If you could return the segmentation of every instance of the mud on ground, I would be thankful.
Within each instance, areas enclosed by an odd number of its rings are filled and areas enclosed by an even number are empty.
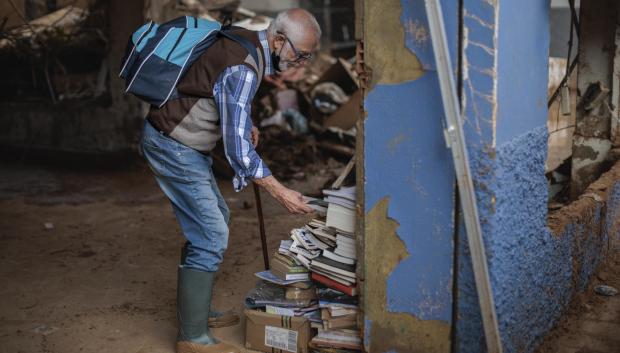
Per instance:
[[[80,169],[48,167],[0,162],[0,274],[0,353],[78,353],[94,352],[101,353],[148,353],[173,352],[176,333],[176,272],[183,239],[169,203],[158,188],[148,168],[142,164],[115,170]],[[254,197],[251,186],[240,193],[234,193],[229,180],[219,180],[219,184],[231,210],[230,239],[225,259],[217,276],[214,303],[216,308],[233,308],[241,313],[243,306],[243,295],[256,283],[253,273],[262,269],[263,265]],[[264,192],[263,207],[269,248],[275,251],[281,239],[286,239],[291,228],[303,225],[307,217],[290,215]],[[294,182],[291,187],[308,194],[316,193],[336,171],[329,170]],[[213,330],[217,337],[242,347],[244,342],[244,319],[238,326]]]
[[[586,291],[578,295],[571,303],[567,311],[558,324],[546,338],[536,353],[620,353],[620,295],[609,297],[601,296],[594,293],[594,286],[604,284],[620,289],[620,259],[616,254],[620,251],[620,247],[616,247],[609,259],[603,263]]]

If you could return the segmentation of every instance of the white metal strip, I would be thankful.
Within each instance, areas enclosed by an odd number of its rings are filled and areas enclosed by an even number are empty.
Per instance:
[[[452,153],[469,245],[485,335],[488,353],[502,353],[502,346],[489,274],[476,200],[462,125],[462,118],[451,65],[441,7],[439,0],[425,0],[426,9],[444,109],[446,121],[446,134],[449,139],[449,145]]]

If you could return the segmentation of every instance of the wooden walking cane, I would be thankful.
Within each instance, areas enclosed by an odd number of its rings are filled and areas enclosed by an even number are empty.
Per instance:
[[[253,183],[253,188],[255,196],[257,212],[258,216],[261,241],[263,256],[265,270],[269,270],[269,260],[266,239],[263,214],[260,194],[260,190],[257,184]]]

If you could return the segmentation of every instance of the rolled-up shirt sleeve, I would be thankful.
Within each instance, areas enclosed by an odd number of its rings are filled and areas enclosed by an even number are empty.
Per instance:
[[[227,68],[220,76],[216,82],[213,91],[221,122],[224,151],[228,161],[236,174],[233,180],[233,185],[236,191],[242,190],[251,179],[258,179],[270,176],[271,172],[255,150],[251,142],[251,132],[253,125],[250,114],[252,100],[256,92],[258,83],[256,73],[244,64]]]

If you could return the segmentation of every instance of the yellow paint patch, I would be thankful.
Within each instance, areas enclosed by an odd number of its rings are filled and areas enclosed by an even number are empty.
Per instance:
[[[372,73],[371,87],[378,83],[387,84],[393,84],[418,79],[423,73],[422,66],[417,57],[405,46],[405,29],[400,20],[402,9],[400,0],[385,0],[381,1],[364,1],[364,33],[365,61]],[[415,31],[415,40],[427,40],[427,31],[420,25],[410,21],[407,26],[407,31]]]
[[[364,309],[367,321],[372,327],[365,329],[370,334],[367,352],[376,353],[392,351],[401,352],[448,353],[450,349],[450,325],[446,322],[430,320],[421,320],[408,313],[401,313],[387,312],[387,279],[399,263],[409,256],[405,245],[396,232],[399,225],[395,220],[388,218],[388,197],[380,201],[367,213],[365,224],[364,256],[365,262],[364,269],[365,273],[364,292]]]

